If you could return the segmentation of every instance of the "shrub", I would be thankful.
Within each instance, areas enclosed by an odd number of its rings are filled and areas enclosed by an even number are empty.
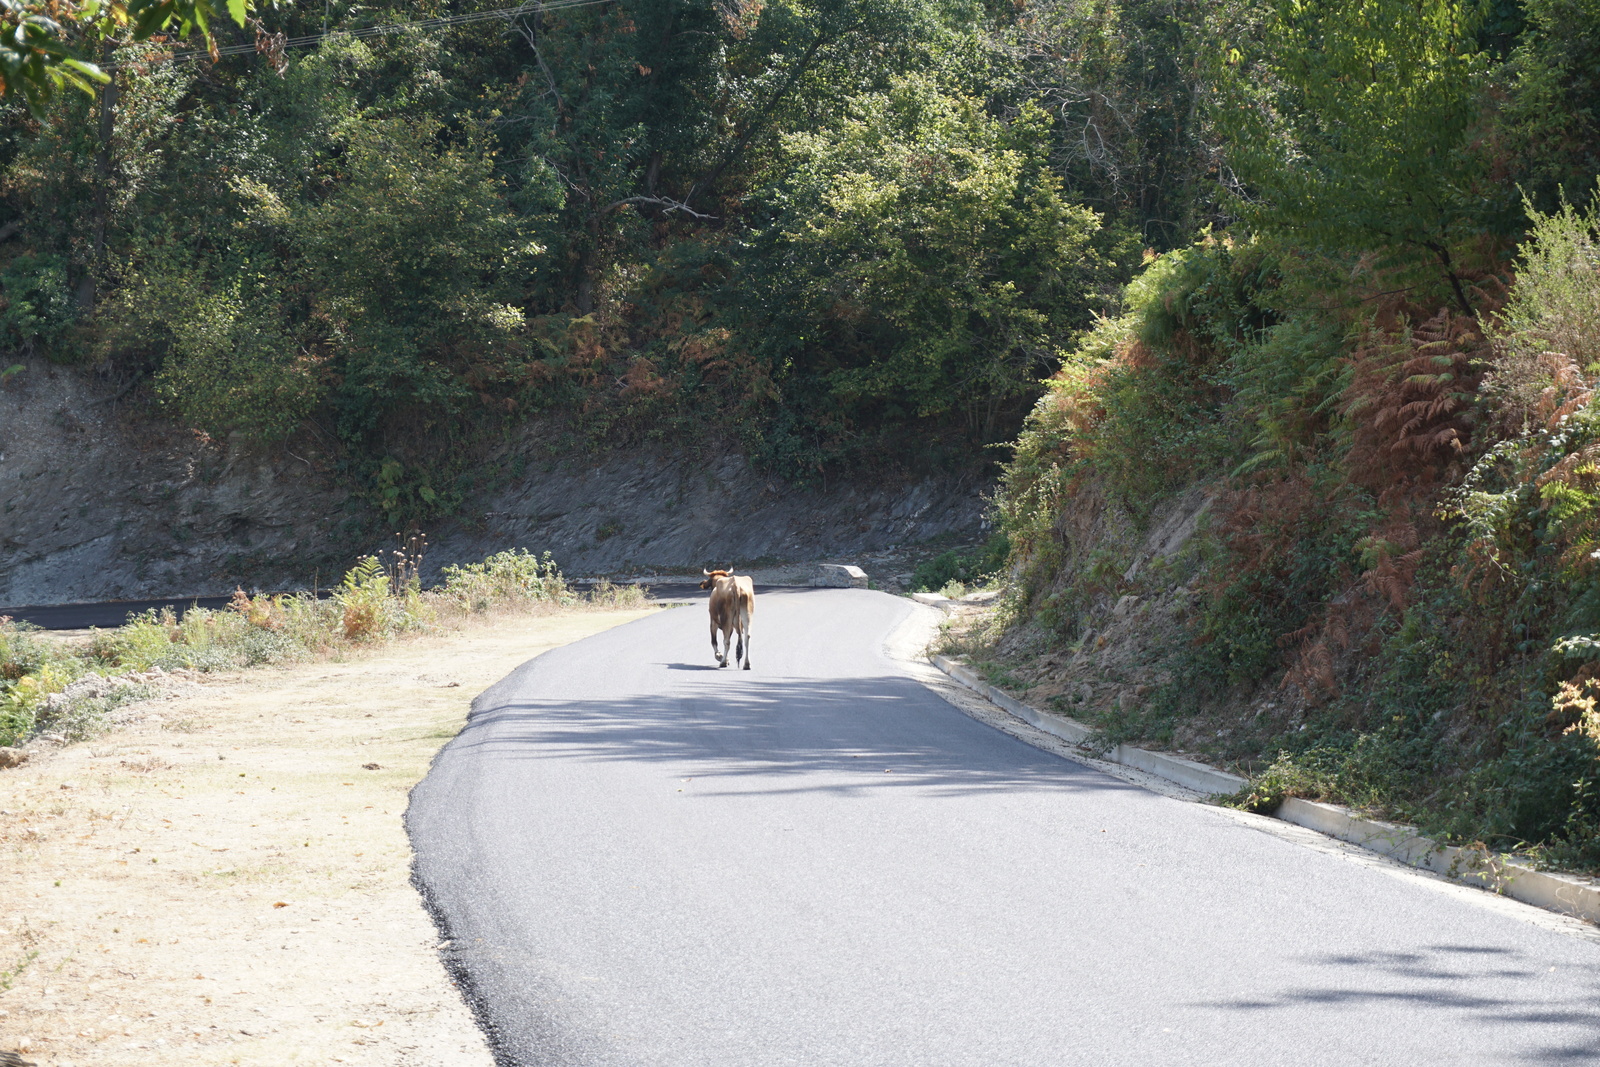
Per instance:
[[[601,579],[589,592],[586,598],[591,605],[615,609],[643,607],[648,601],[648,596],[642,587],[635,584],[615,585],[606,579]]]
[[[931,591],[941,592],[953,585],[960,589],[954,595],[964,595],[967,586],[982,584],[996,576],[1004,569],[1010,550],[1010,542],[1004,533],[996,533],[981,547],[966,550],[952,549],[916,566],[910,586],[912,592]]]
[[[52,663],[44,663],[35,674],[24,675],[8,688],[0,705],[0,736],[4,744],[13,744],[26,738],[37,728],[41,711],[50,697],[64,689],[73,678],[69,667]]]
[[[4,293],[5,303],[0,313],[0,334],[8,343],[28,348],[38,346],[47,351],[59,351],[77,316],[77,309],[68,281],[68,265],[61,257],[24,253],[12,261],[0,274],[0,292]]]
[[[90,673],[66,686],[59,692],[45,698],[38,711],[34,730],[38,735],[62,742],[86,740],[102,730],[117,707],[156,696],[158,691],[152,686]]]
[[[481,612],[498,603],[543,602],[571,604],[576,598],[548,551],[541,556],[520,548],[495,554],[479,563],[443,567],[444,584],[436,593],[445,601],[465,612]]]
[[[370,640],[384,635],[388,630],[390,579],[375,556],[368,556],[359,561],[347,574],[334,598],[341,609],[341,621],[344,637],[349,640]]]
[[[482,562],[445,568],[445,585],[425,591],[418,580],[420,537],[390,572],[373,555],[361,559],[346,575],[332,597],[321,599],[308,594],[253,597],[238,589],[224,611],[193,607],[180,617],[170,608],[133,614],[122,627],[93,633],[88,649],[80,655],[38,637],[30,627],[0,617],[0,744],[16,744],[35,736],[68,743],[94,735],[120,705],[155,695],[145,681],[120,677],[116,672],[190,671],[213,672],[302,660],[350,644],[365,644],[434,625],[440,609],[469,612],[531,604],[572,605],[579,601],[550,556],[519,549],[495,554]],[[609,608],[636,607],[648,602],[643,588],[602,582],[587,596],[588,603]]]

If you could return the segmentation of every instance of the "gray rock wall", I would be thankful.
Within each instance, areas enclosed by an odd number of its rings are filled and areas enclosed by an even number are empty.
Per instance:
[[[282,590],[329,584],[360,554],[394,544],[377,533],[371,512],[327,471],[331,458],[299,445],[269,453],[207,440],[151,417],[145,405],[103,402],[114,391],[80,372],[35,361],[0,389],[0,606],[229,593],[236,587]],[[431,531],[425,578],[434,579],[444,564],[473,561],[509,547],[551,552],[570,577],[695,572],[702,566],[800,563],[821,560],[854,561],[946,535],[978,537],[990,484],[973,472],[912,479],[869,476],[801,490],[753,470],[740,455],[706,458],[689,451],[631,449],[549,459],[541,452],[539,427],[531,427],[490,464],[519,474],[499,478],[499,487],[467,502],[462,516]]]
[[[824,560],[888,551],[943,535],[978,536],[991,485],[973,473],[910,480],[868,478],[801,490],[754,471],[740,455],[706,461],[686,453],[610,452],[595,456],[574,456],[526,473],[482,502],[482,523],[477,529],[458,524],[439,531],[430,554],[430,567],[479,558],[506,547],[550,548],[568,576],[646,574],[713,566]]]
[[[308,584],[320,562],[324,576],[348,556],[363,515],[333,481],[288,455],[263,455],[209,441],[131,412],[128,405],[103,402],[113,392],[76,371],[35,361],[0,387],[0,606],[180,595],[225,594],[238,584],[268,588]]]

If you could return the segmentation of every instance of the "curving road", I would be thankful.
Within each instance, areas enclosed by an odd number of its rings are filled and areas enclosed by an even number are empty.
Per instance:
[[[1279,1065],[1600,1063],[1600,945],[1457,890],[1263,834],[1230,813],[1158,795],[1034,748],[966,716],[914,681],[882,651],[887,634],[913,610],[909,602],[862,589],[774,592],[758,597],[750,672],[713,670],[702,609],[672,609],[536,658],[481,696],[470,722],[414,792],[408,816],[419,882],[453,941],[446,955],[472,996],[503,1064],[707,1067],[1009,1067],[1013,1065]]]

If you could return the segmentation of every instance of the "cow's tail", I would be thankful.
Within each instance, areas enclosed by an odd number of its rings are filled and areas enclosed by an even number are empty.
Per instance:
[[[740,597],[736,614],[737,628],[740,639],[739,657],[742,661],[743,669],[750,669],[749,655],[750,639],[750,624],[753,613],[753,598]]]

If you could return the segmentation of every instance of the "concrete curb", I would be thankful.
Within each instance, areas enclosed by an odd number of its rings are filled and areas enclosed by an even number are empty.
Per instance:
[[[1289,798],[1273,813],[1276,818],[1332,836],[1401,861],[1554,912],[1600,923],[1600,884],[1582,877],[1537,870],[1518,860],[1481,848],[1463,848],[1441,844],[1417,834],[1412,828],[1369,819],[1336,805]]]
[[[1273,813],[1273,817],[1337,838],[1402,862],[1557,913],[1600,923],[1600,881],[1537,870],[1520,861],[1482,848],[1462,848],[1440,844],[1417,834],[1413,828],[1370,819],[1336,805],[1289,798]],[[1118,744],[1099,758],[1139,769],[1203,793],[1219,795],[1237,793],[1248,784],[1248,780],[1187,759]],[[1028,706],[985,682],[969,668],[937,654],[930,661],[948,676],[1037,728],[1078,746],[1095,736],[1096,730],[1071,719]]]
[[[1099,758],[1150,773],[1196,791],[1212,795],[1237,793],[1248,784],[1247,780],[1194,761],[1123,744],[1094,755]],[[1043,731],[1075,745],[1083,745],[1098,733],[1092,728],[1066,717],[1038,710],[1020,702],[981,680],[969,668],[937,654],[932,661],[940,670],[1014,715]]]

